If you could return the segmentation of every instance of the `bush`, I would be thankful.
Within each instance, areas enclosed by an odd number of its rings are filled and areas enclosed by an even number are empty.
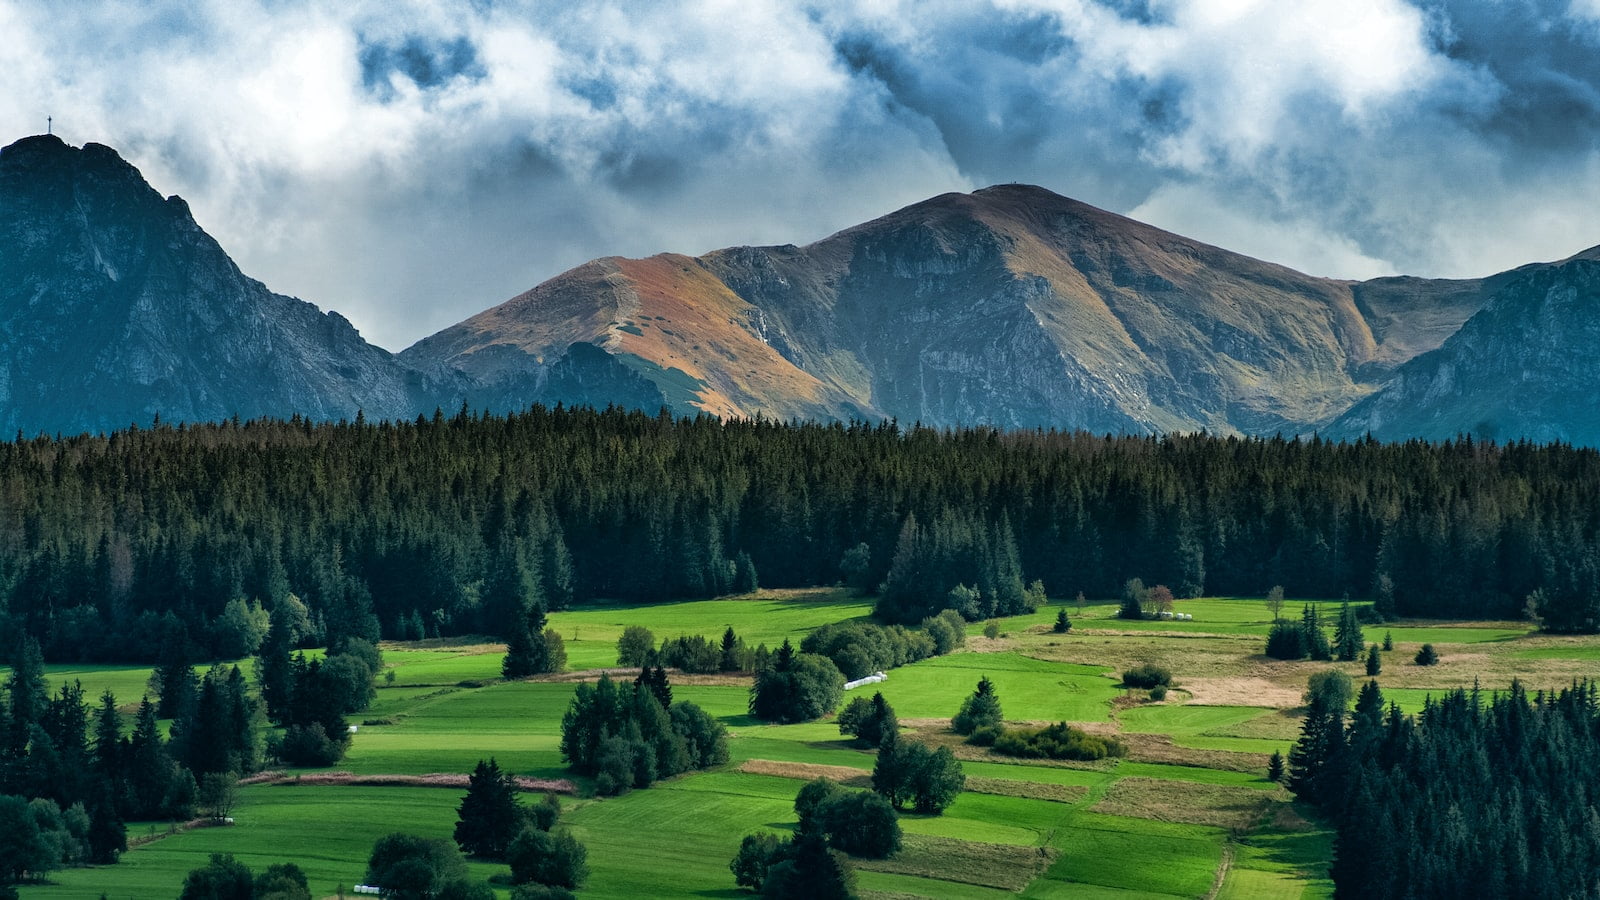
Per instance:
[[[1040,728],[1007,728],[1000,736],[993,746],[995,752],[1020,758],[1072,760],[1092,761],[1108,757],[1126,756],[1126,747],[1115,739],[1089,734],[1063,722]]]
[[[1169,670],[1151,663],[1147,663],[1124,671],[1122,678],[1125,686],[1129,687],[1149,689],[1159,686],[1168,687],[1172,686],[1172,676]]]
[[[1149,690],[1149,697],[1151,701],[1160,702],[1165,700],[1169,689],[1164,685],[1159,684]]]
[[[998,622],[991,620],[985,624],[983,631],[984,638],[995,639],[999,637],[1001,632]]]
[[[513,882],[519,884],[530,882],[561,887],[571,890],[578,888],[587,879],[589,872],[586,862],[587,854],[586,848],[565,830],[548,832],[530,827],[524,829],[512,843],[506,856],[511,867]]]
[[[261,874],[256,877],[254,885],[254,897],[258,900],[311,900],[311,895],[306,874],[296,865],[291,863],[271,865]]]
[[[1437,664],[1439,657],[1435,649],[1431,643],[1424,643],[1414,657],[1415,663],[1420,666],[1431,666]]]
[[[1004,730],[1002,725],[989,725],[974,729],[967,738],[967,742],[976,746],[985,747],[992,747]]]

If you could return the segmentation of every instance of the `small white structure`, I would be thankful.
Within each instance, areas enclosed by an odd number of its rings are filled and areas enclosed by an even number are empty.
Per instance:
[[[886,672],[879,671],[867,676],[851,681],[847,681],[844,686],[844,690],[851,690],[869,684],[879,683],[887,680]]]
[[[382,889],[377,886],[361,884],[362,885],[355,885],[352,889],[353,893],[368,895],[382,895]]]
[[[1182,613],[1178,613],[1178,619],[1184,621],[1192,621],[1193,619],[1192,614]]]
[[[352,724],[348,726],[348,733],[354,734],[358,732],[359,725]]]
[[[1161,619],[1166,620],[1171,620],[1177,617],[1173,611],[1163,611],[1159,613]]]

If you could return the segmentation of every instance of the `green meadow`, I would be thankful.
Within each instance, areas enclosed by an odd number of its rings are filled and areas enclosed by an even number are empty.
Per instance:
[[[985,623],[973,623],[965,649],[894,670],[879,686],[913,739],[951,746],[963,761],[970,787],[942,816],[903,816],[907,850],[889,861],[861,861],[857,878],[864,897],[997,898],[1329,898],[1330,835],[1285,789],[1265,779],[1264,755],[1291,747],[1298,729],[1297,698],[1309,674],[1333,666],[1363,681],[1361,663],[1278,663],[1259,654],[1271,617],[1261,599],[1208,598],[1177,603],[1194,621],[1124,621],[1111,603],[1054,603],[1032,615],[999,620],[1000,637],[982,638]],[[560,723],[579,678],[615,664],[615,640],[628,625],[649,626],[658,640],[691,633],[716,638],[729,626],[750,644],[797,642],[818,625],[868,616],[871,602],[837,589],[671,604],[601,604],[550,614],[550,625],[564,636],[572,675],[508,683],[499,678],[501,646],[485,643],[423,642],[385,645],[385,673],[338,770],[364,775],[462,773],[489,755],[520,776],[568,778],[559,750]],[[793,794],[820,770],[858,784],[873,768],[874,755],[845,741],[831,720],[770,726],[747,715],[748,677],[677,679],[673,699],[697,703],[729,727],[731,761],[720,769],[683,776],[620,797],[599,799],[584,778],[565,801],[564,821],[588,847],[592,875],[579,895],[597,898],[738,897],[727,865],[745,833],[793,829]],[[255,868],[290,860],[307,870],[315,897],[347,896],[361,880],[373,841],[397,829],[440,838],[450,836],[461,792],[455,788],[287,784],[242,787],[232,826],[175,831],[165,823],[131,825],[129,838],[143,841],[114,866],[67,869],[21,891],[29,899],[176,897],[185,874],[215,852],[231,853]],[[1514,677],[1534,688],[1558,686],[1600,659],[1600,640],[1540,636],[1515,623],[1406,622],[1365,630],[1374,644],[1388,631],[1396,644],[1378,680],[1387,697],[1409,713],[1454,686],[1505,689]],[[1021,761],[964,744],[948,731],[948,719],[985,675],[994,682],[1009,721],[1069,721],[1125,740],[1128,757],[1087,763]],[[90,698],[110,689],[124,706],[137,703],[151,670],[124,666],[51,666],[52,680],[81,682]],[[1120,685],[1120,669],[1141,660],[1170,667],[1177,683],[1163,703]],[[1440,666],[1416,667],[1409,659],[1421,642],[1436,644]],[[1049,627],[1062,607],[1071,615],[1072,631],[1057,635]],[[479,878],[506,874],[505,866],[473,863]],[[1291,599],[1283,613],[1297,616],[1301,603]]]

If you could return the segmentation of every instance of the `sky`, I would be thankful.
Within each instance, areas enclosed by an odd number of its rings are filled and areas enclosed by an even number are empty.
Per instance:
[[[874,0],[854,4],[737,0],[622,2],[191,0],[0,0],[0,145],[44,129],[47,114],[66,141],[115,146],[163,194],[178,193],[248,275],[349,317],[369,340],[395,351],[595,256],[702,252],[736,244],[805,243],[933,195],[1024,181],[1215,244],[1323,276],[1479,276],[1534,260],[1560,259],[1600,241],[1600,0],[1261,0]]]

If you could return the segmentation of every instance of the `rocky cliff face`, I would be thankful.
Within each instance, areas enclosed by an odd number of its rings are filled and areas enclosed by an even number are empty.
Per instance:
[[[967,194],[943,195],[803,247],[740,247],[692,258],[608,259],[585,265],[420,343],[401,356],[412,364],[497,380],[547,367],[576,342],[597,346],[657,385],[676,408],[739,415],[894,417],[937,425],[976,424],[1143,432],[1204,429],[1227,432],[1304,431],[1325,423],[1374,390],[1396,365],[1435,347],[1482,304],[1484,283],[1388,279],[1362,284],[1315,278],[1185,239],[1027,185],[1007,185]]]
[[[193,219],[180,197],[161,198],[113,149],[92,143],[76,149],[51,136],[23,139],[0,151],[0,432],[74,432],[148,424],[155,418],[191,421],[299,413],[317,419],[409,416],[449,389],[399,364],[386,351],[366,343],[344,317],[274,293],[243,274]]]
[[[1330,436],[1353,438],[1369,433],[1382,440],[1447,439],[1464,433],[1500,440],[1520,438],[1600,446],[1600,371],[1592,356],[1600,339],[1600,253],[1591,251],[1557,265],[1528,267],[1502,278],[1488,303],[1436,349],[1401,365],[1378,393],[1356,405],[1327,429]]]

